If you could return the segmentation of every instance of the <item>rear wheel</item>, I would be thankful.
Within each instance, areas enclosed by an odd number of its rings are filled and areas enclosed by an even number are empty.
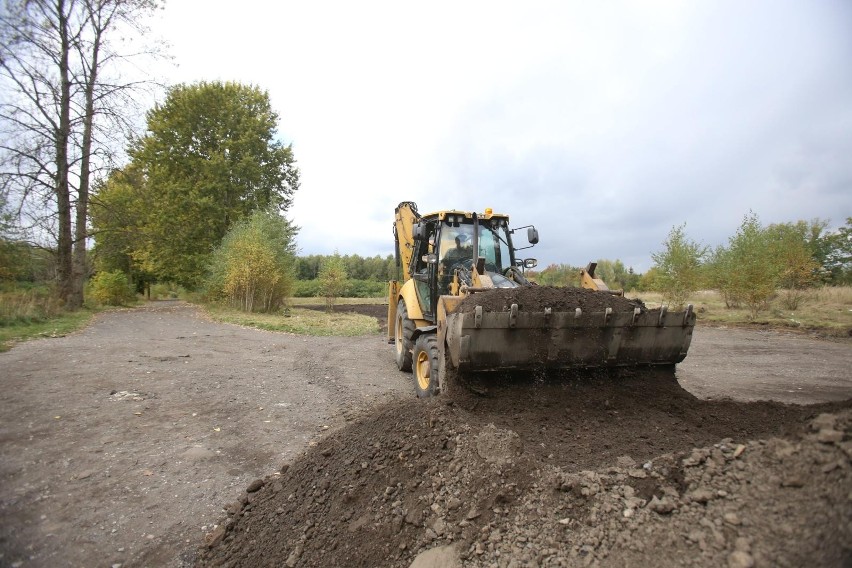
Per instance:
[[[408,318],[407,310],[404,300],[400,300],[398,304],[396,318],[394,325],[395,333],[396,362],[399,370],[407,372],[412,370],[412,353],[413,343],[412,338],[415,328],[414,322]]]
[[[430,333],[418,336],[414,349],[414,369],[415,387],[418,397],[425,398],[435,396],[438,392],[438,387],[441,355],[438,348],[437,337]]]

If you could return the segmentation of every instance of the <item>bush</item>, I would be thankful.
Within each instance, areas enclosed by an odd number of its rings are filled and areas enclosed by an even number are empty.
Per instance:
[[[223,299],[231,306],[247,312],[273,312],[279,309],[285,299],[292,293],[295,267],[295,236],[298,229],[277,214],[258,211],[248,218],[234,225],[214,252],[206,284],[207,294],[212,300]]]
[[[125,273],[121,271],[117,270],[108,272],[100,272],[91,280],[89,296],[100,304],[104,305],[117,306],[124,305],[134,300],[135,296]]]

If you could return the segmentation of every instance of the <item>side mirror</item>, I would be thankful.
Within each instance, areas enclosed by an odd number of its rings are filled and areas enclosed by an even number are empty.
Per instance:
[[[538,232],[535,227],[529,227],[527,231],[529,244],[536,245],[539,241],[539,237]]]
[[[528,269],[535,268],[537,265],[537,259],[533,258],[528,258],[523,261],[524,268]]]

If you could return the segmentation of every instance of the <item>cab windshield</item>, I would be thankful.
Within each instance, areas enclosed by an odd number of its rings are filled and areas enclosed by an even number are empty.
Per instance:
[[[494,219],[494,223],[484,220],[479,222],[478,247],[478,256],[485,259],[485,269],[492,272],[503,272],[512,265],[507,228],[500,220]],[[443,225],[441,232],[439,251],[439,262],[448,268],[462,261],[469,269],[474,258],[473,249],[473,242],[474,226],[471,222],[457,226]]]

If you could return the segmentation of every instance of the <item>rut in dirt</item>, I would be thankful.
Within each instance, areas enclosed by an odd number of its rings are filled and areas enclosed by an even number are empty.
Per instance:
[[[446,542],[472,543],[533,491],[539,491],[553,470],[563,474],[612,467],[627,460],[641,464],[664,454],[678,454],[725,439],[744,441],[760,438],[793,436],[819,413],[849,407],[851,401],[803,407],[767,402],[700,401],[680,387],[672,372],[658,370],[594,374],[490,375],[486,397],[461,389],[429,401],[407,400],[387,404],[322,441],[288,468],[255,484],[238,500],[227,506],[228,518],[210,535],[198,558],[199,566],[409,566],[419,551]],[[659,480],[650,479],[635,482],[637,492],[646,500],[663,495]],[[667,471],[667,483],[680,484],[684,474],[676,466]]]

